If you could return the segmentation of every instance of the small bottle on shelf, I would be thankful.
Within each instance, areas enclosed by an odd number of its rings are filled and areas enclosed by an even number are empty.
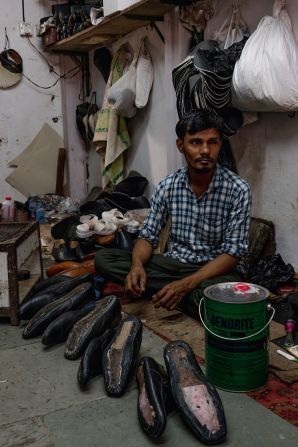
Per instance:
[[[6,196],[5,199],[2,204],[2,217],[3,221],[13,221],[14,219],[14,203],[12,200],[11,196]]]

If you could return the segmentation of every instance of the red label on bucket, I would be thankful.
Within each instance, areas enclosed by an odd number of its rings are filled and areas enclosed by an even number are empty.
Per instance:
[[[250,290],[250,286],[246,284],[242,283],[239,283],[234,285],[234,290],[237,291],[242,291],[244,292]]]

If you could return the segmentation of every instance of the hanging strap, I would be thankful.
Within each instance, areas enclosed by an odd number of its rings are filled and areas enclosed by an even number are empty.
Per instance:
[[[5,45],[4,50],[10,49],[10,43],[9,38],[7,33],[7,29],[5,26]]]

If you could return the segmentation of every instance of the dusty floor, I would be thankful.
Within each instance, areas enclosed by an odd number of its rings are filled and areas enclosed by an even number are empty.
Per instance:
[[[137,401],[137,386],[134,378],[123,398],[108,398],[105,392],[102,377],[93,378],[87,392],[82,392],[77,385],[76,377],[79,361],[68,361],[63,357],[64,344],[48,349],[43,348],[39,338],[28,340],[22,338],[22,327],[12,327],[6,322],[0,322],[0,393],[1,397],[0,418],[0,447],[7,447],[117,447],[122,445],[140,447],[154,445],[143,433],[138,422],[136,409]],[[220,391],[225,410],[228,427],[228,439],[223,445],[237,447],[273,447],[277,446],[292,447],[297,444],[297,428],[274,414],[243,393],[231,393]],[[200,444],[181,420],[178,412],[169,415],[167,429],[158,444],[171,447],[180,446],[188,447]],[[151,355],[158,361],[163,362],[163,348],[166,342],[145,328],[140,356]]]

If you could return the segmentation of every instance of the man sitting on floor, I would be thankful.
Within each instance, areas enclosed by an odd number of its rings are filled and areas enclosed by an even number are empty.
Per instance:
[[[176,127],[178,150],[184,155],[187,165],[161,180],[152,199],[151,210],[142,228],[132,253],[124,250],[114,249],[100,249],[95,258],[95,268],[115,282],[125,283],[126,291],[135,296],[150,295],[155,306],[171,310],[177,308],[197,319],[199,302],[206,287],[223,282],[240,280],[239,275],[233,270],[239,259],[247,251],[251,204],[251,195],[249,185],[237,175],[217,162],[222,143],[223,121],[213,110],[197,110],[189,113],[179,121]],[[170,217],[171,224],[168,243],[165,253],[161,255],[152,254],[158,244],[162,228]]]

